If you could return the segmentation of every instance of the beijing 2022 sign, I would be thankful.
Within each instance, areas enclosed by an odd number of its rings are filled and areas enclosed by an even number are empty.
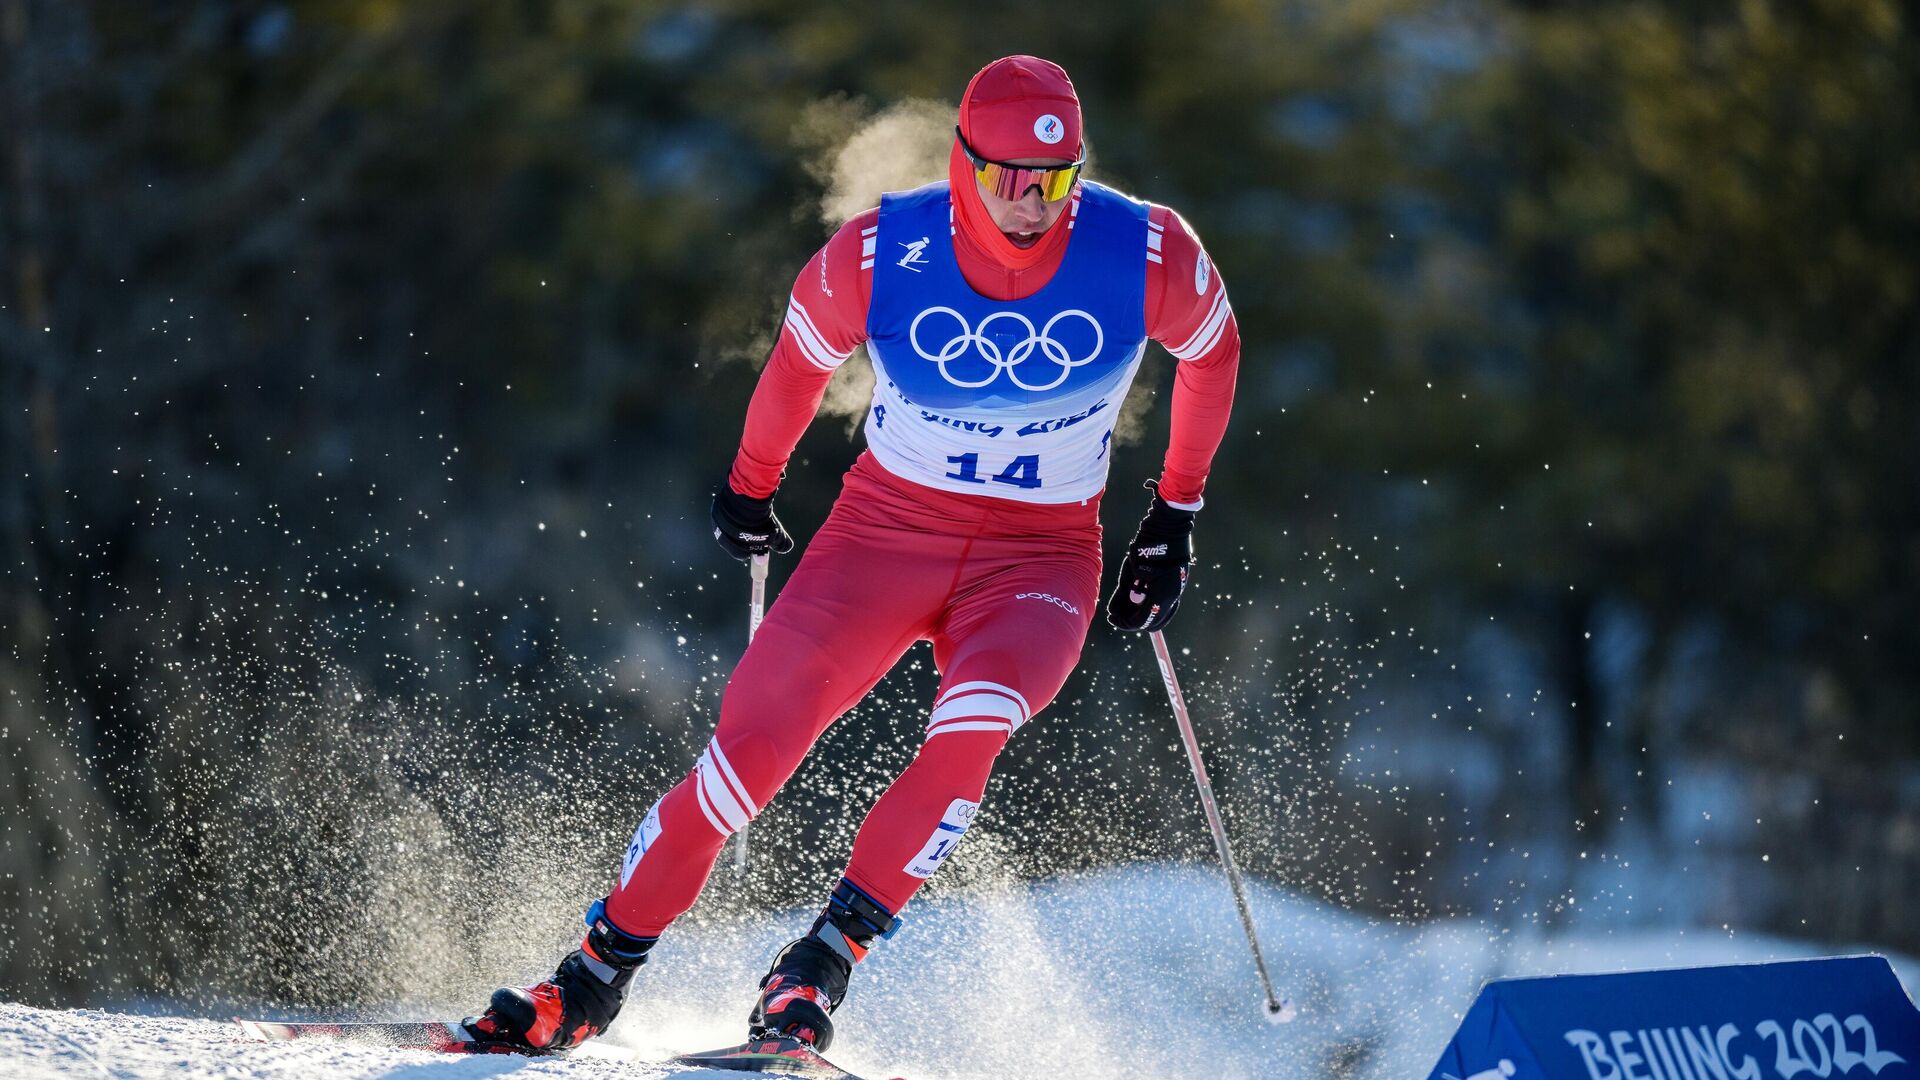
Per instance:
[[[1573,975],[1495,981],[1484,987],[1428,1080],[1805,1080],[1818,1077],[1857,1080],[1920,1080],[1920,1016],[1884,957],[1864,956],[1601,975]]]

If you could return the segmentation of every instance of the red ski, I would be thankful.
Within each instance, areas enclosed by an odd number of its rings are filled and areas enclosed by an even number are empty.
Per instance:
[[[801,1041],[790,1038],[753,1040],[735,1047],[684,1055],[671,1059],[670,1064],[711,1069],[816,1078],[816,1080],[861,1080],[861,1078],[834,1065]]]
[[[519,1054],[525,1056],[545,1056],[565,1051],[542,1051],[477,1040],[459,1023],[433,1021],[415,1022],[280,1022],[235,1018],[244,1035],[256,1040],[277,1041],[315,1037],[351,1040],[404,1049],[419,1049],[458,1054]],[[672,1065],[773,1075],[807,1077],[816,1080],[864,1080],[840,1068],[797,1039],[760,1039],[732,1047],[678,1056],[669,1061]]]
[[[386,1022],[290,1023],[236,1018],[236,1022],[247,1036],[257,1040],[278,1041],[314,1037],[345,1039],[399,1048],[431,1050],[450,1053],[514,1053],[531,1056],[549,1053],[476,1040],[462,1024],[446,1022]]]

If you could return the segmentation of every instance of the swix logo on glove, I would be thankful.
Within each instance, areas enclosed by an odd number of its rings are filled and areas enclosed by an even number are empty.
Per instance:
[[[1165,542],[1155,545],[1143,546],[1136,549],[1136,554],[1141,557],[1165,555],[1169,553],[1169,545]]]

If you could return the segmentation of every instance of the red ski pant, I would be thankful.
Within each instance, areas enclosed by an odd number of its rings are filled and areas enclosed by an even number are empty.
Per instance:
[[[931,640],[941,679],[920,751],[868,814],[856,839],[845,876],[895,913],[945,859],[973,819],[996,757],[1013,733],[1050,703],[1077,662],[1097,603],[1100,564],[1097,501],[1048,506],[942,492],[893,477],[864,453],[848,473],[842,494],[770,610],[728,682],[715,735],[687,777],[654,804],[632,839],[607,910],[614,923],[631,935],[654,936],[694,903],[727,838],[765,807],[828,725],[859,701],[917,640]]]

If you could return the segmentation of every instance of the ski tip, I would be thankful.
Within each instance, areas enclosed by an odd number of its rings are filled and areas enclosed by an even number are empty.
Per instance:
[[[286,1022],[257,1020],[235,1017],[235,1021],[245,1037],[253,1041],[282,1041],[314,1037],[333,1038],[374,1044],[403,1049],[418,1049],[460,1054],[515,1054],[525,1056],[542,1056],[564,1052],[480,1040],[461,1023],[442,1021],[354,1022]]]
[[[246,1018],[234,1017],[233,1021],[239,1028],[243,1036],[254,1041],[281,1041],[294,1037],[283,1030],[285,1026]]]

